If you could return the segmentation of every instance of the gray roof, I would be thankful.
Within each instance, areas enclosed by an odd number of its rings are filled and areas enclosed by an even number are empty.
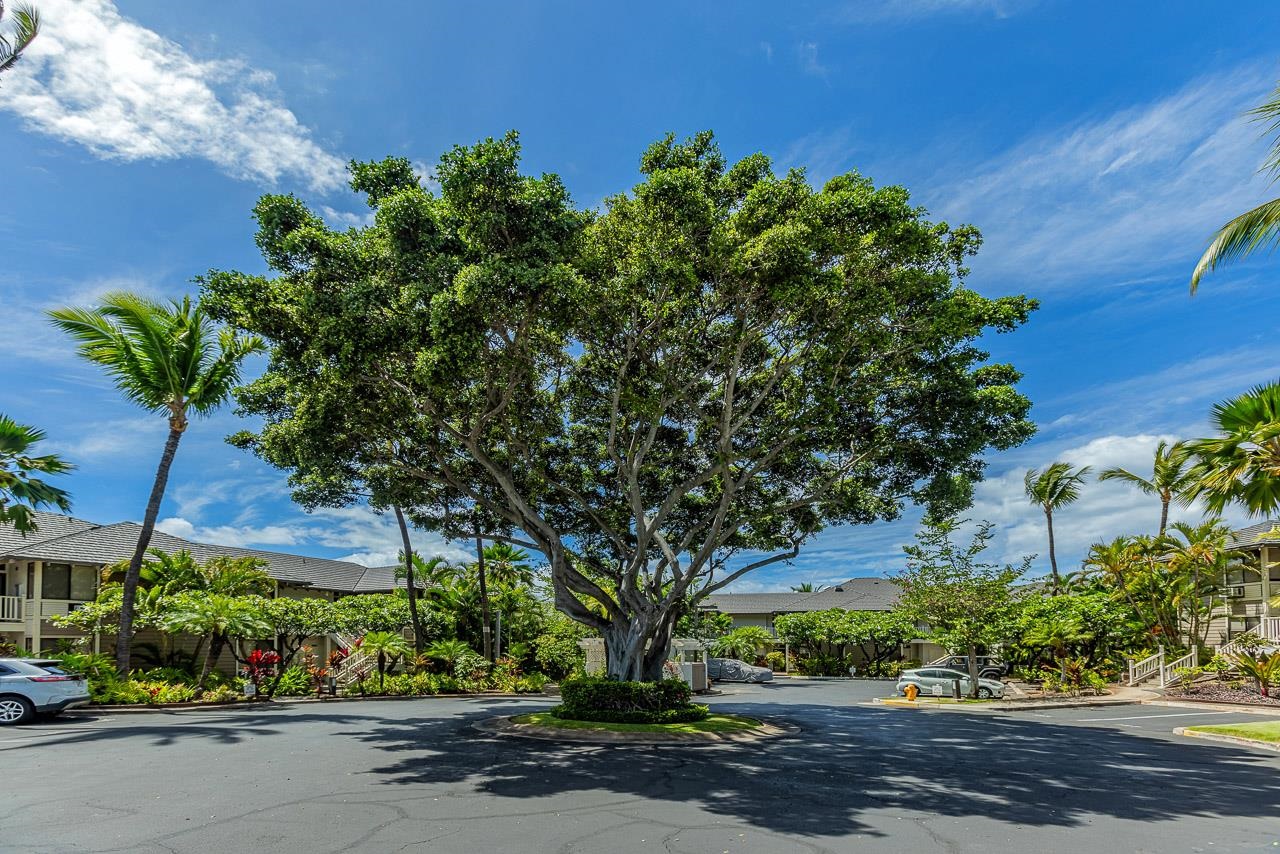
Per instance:
[[[169,553],[187,549],[201,563],[216,556],[257,558],[266,562],[265,571],[281,583],[347,593],[387,592],[405,583],[395,581],[395,567],[367,567],[351,562],[236,547],[197,543],[155,530],[149,547]],[[131,522],[100,525],[47,513],[37,515],[38,533],[24,539],[9,527],[0,525],[0,556],[65,563],[110,564],[130,559],[137,544],[141,526]]]
[[[36,510],[34,517],[38,530],[25,535],[18,532],[10,525],[0,524],[0,555],[15,553],[15,549],[27,548],[46,541],[93,528],[98,526],[93,523],[63,515]]]
[[[839,608],[847,610],[890,611],[897,602],[899,591],[898,583],[888,578],[863,577],[850,579],[832,587],[813,593],[726,593],[709,595],[704,601],[725,614],[763,614],[809,612]]]
[[[1239,546],[1250,546],[1266,544],[1271,545],[1280,543],[1280,520],[1265,520],[1255,524],[1233,532],[1233,538]]]

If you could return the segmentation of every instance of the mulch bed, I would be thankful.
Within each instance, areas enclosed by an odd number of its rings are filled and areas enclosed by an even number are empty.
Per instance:
[[[1262,696],[1254,690],[1246,689],[1233,689],[1224,684],[1200,684],[1187,688],[1171,688],[1166,690],[1165,697],[1171,699],[1221,703],[1243,704],[1257,706],[1280,707],[1280,698]]]

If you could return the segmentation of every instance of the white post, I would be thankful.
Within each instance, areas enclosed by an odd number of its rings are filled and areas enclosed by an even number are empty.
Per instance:
[[[30,648],[33,653],[39,655],[41,651],[40,647],[42,638],[42,619],[43,561],[35,561],[30,603],[33,609]]]

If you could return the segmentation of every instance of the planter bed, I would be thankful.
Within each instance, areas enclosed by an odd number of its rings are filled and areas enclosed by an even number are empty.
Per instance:
[[[320,703],[366,701],[468,698],[523,698],[538,699],[545,698],[549,694],[489,692],[475,693],[449,693],[414,695],[375,695],[347,697],[283,696],[271,699],[261,698],[246,698],[229,701],[213,702],[191,702],[164,704],[142,704],[90,705],[67,709],[63,714],[82,714],[98,712],[150,712],[175,711],[206,708],[257,707],[297,703]]]
[[[1253,691],[1242,689],[1232,689],[1225,686],[1196,686],[1190,689],[1167,689],[1164,695],[1166,699],[1181,701],[1256,706],[1280,709],[1280,697],[1264,697]]]

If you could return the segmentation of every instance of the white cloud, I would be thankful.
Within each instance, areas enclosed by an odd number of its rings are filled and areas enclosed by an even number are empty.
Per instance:
[[[308,532],[304,527],[293,525],[238,526],[234,525],[198,526],[181,516],[162,519],[156,525],[157,529],[172,535],[197,542],[236,547],[295,546],[308,540]]]
[[[311,514],[323,523],[317,527],[316,542],[331,548],[353,550],[341,558],[371,566],[395,564],[401,551],[401,541],[398,527],[393,516],[389,514],[378,515],[362,505],[343,508],[321,508]],[[442,555],[453,560],[471,560],[473,554],[467,549],[445,541],[439,535],[411,528],[411,536],[415,553],[430,557]]]
[[[366,227],[372,224],[374,220],[374,213],[370,210],[355,212],[339,210],[327,205],[321,205],[319,209],[324,219],[328,221],[330,225],[345,228],[359,228]]]
[[[824,78],[830,73],[830,69],[822,63],[819,57],[819,44],[811,41],[800,42],[797,48],[797,55],[800,68],[804,73]]]
[[[89,421],[82,426],[80,434],[76,438],[49,441],[47,452],[60,454],[69,461],[78,465],[145,454],[155,455],[157,462],[167,428],[166,419],[157,415],[143,415],[137,417]]]
[[[315,143],[310,132],[281,101],[271,74],[234,59],[197,60],[180,45],[122,16],[112,0],[44,0],[39,4],[44,26],[40,37],[13,72],[7,75],[0,107],[18,113],[31,129],[84,146],[101,157],[135,160],[201,157],[236,178],[273,183],[285,175],[303,179],[312,190],[323,191],[342,187],[346,179],[344,161]]]
[[[987,244],[974,265],[976,271],[1022,277],[1033,271],[1041,285],[1100,274],[1139,271],[1145,274],[1174,262],[1188,266],[1213,231],[1228,218],[1265,198],[1269,183],[1255,173],[1264,153],[1257,126],[1241,115],[1270,90],[1274,69],[1268,65],[1253,65],[1200,77],[1176,92],[1152,102],[1032,135],[993,160],[968,171],[971,176],[960,180],[945,178],[926,196],[935,212],[952,221],[971,222],[982,228]],[[957,164],[948,165],[950,176],[965,170]]]
[[[835,175],[848,171],[851,160],[856,151],[853,130],[848,125],[830,130],[815,131],[792,142],[777,158],[778,165],[783,168],[804,168],[809,181],[819,187]]]

